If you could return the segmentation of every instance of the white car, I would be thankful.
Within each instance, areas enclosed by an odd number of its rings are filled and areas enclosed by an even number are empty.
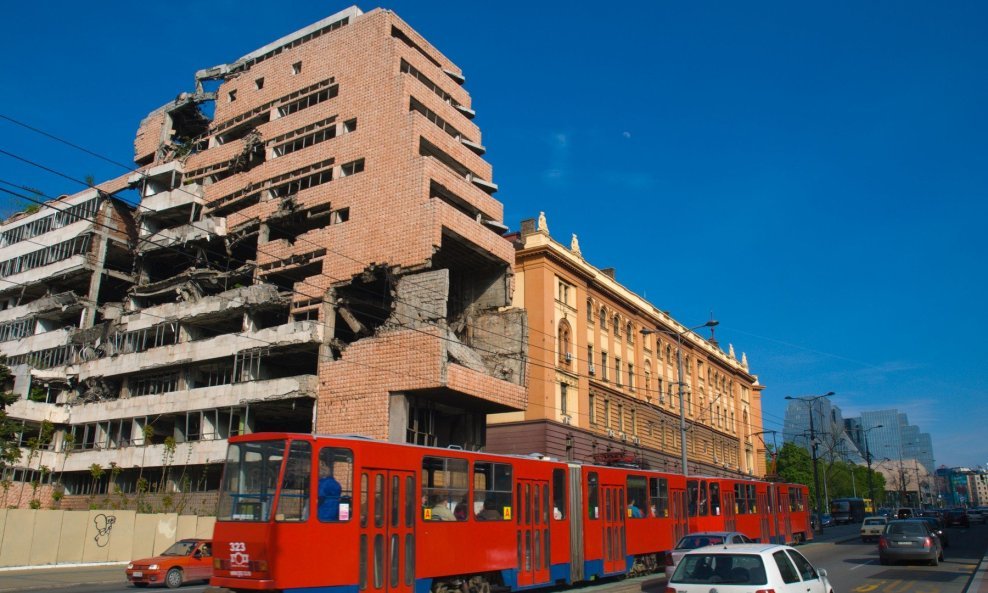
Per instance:
[[[673,550],[665,552],[665,572],[667,579],[671,577],[675,570],[677,565],[684,554],[691,550],[710,545],[733,545],[747,543],[754,543],[754,540],[739,532],[723,531],[708,531],[691,533],[681,538]]]
[[[715,590],[719,593],[750,593],[754,591],[772,590],[776,593],[833,593],[833,588],[827,577],[826,570],[814,568],[798,551],[789,546],[774,544],[744,544],[740,545],[698,548],[685,554],[667,585],[666,591],[670,593],[709,593]]]
[[[866,542],[870,540],[878,540],[880,536],[883,532],[888,521],[887,517],[883,516],[871,516],[865,517],[860,528],[861,541]]]

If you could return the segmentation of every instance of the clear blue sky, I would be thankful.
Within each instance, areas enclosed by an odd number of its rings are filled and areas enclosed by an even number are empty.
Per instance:
[[[937,464],[976,466],[988,463],[988,350],[985,346],[986,246],[982,230],[988,209],[988,4],[981,2],[672,3],[436,2],[401,0],[387,4],[463,69],[511,228],[545,210],[552,234],[564,242],[577,232],[584,255],[598,267],[616,267],[618,280],[687,324],[701,324],[712,312],[721,322],[717,338],[743,352],[764,385],[765,428],[781,430],[785,396],[838,392],[834,399],[848,417],[863,409],[899,408],[933,437]],[[177,2],[17,2],[6,7],[2,24],[0,113],[23,120],[120,162],[129,163],[134,132],[142,116],[191,87],[195,70],[231,60],[347,6],[329,2]],[[117,176],[121,169],[0,121],[0,146],[79,178]],[[33,186],[50,195],[79,191],[78,185],[0,156],[0,179]],[[2,213],[21,206],[3,198]]]

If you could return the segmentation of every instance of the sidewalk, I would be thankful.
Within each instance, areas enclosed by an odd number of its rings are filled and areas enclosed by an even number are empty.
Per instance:
[[[7,593],[91,584],[126,584],[125,571],[126,563],[101,563],[97,565],[53,565],[23,568],[0,569],[0,593]]]

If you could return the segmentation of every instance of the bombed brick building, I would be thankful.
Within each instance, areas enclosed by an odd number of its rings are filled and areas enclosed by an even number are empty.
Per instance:
[[[476,449],[486,445],[486,415],[526,408],[527,315],[512,305],[514,247],[504,236],[502,209],[460,69],[392,12],[351,7],[232,61],[196,72],[193,85],[141,121],[134,143],[135,172],[74,196],[48,203],[36,213],[3,223],[2,236],[15,238],[34,226],[32,243],[4,241],[0,285],[0,338],[20,399],[7,413],[23,421],[22,444],[29,445],[13,478],[59,480],[70,494],[135,490],[141,477],[168,490],[215,487],[228,436],[267,430],[358,434],[394,441]],[[72,225],[61,228],[38,221],[63,218],[79,207],[85,209]],[[38,253],[62,238],[72,244],[52,257]],[[124,189],[140,194],[135,208],[115,196]],[[31,269],[13,268],[7,261],[33,258]],[[91,468],[115,468],[98,478]]]

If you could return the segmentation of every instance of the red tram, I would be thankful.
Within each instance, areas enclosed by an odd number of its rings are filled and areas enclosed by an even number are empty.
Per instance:
[[[329,437],[267,432],[231,438],[220,490],[217,521],[213,537],[214,571],[210,590],[435,593],[489,593],[492,585],[519,590],[625,574],[642,574],[661,569],[659,560],[685,533],[702,530],[738,529],[756,540],[794,542],[810,538],[806,486],[722,478],[685,476],[640,469],[587,465],[540,458],[498,455],[388,443],[356,437]]]

